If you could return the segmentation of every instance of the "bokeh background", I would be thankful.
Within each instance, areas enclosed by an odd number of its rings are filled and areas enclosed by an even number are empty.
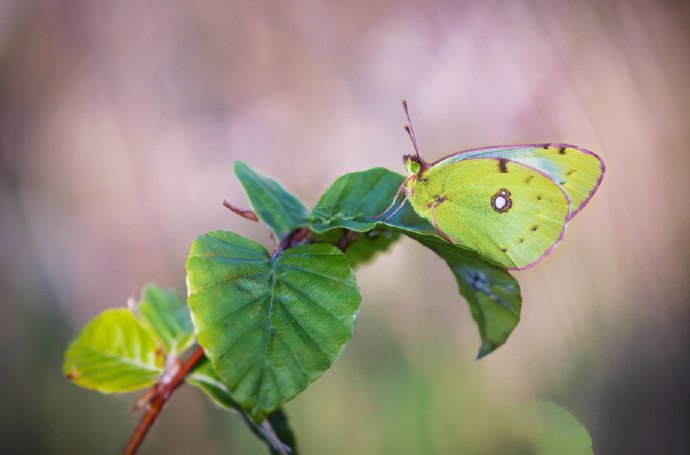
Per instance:
[[[128,410],[137,395],[112,398],[76,387],[60,376],[64,347],[84,323],[103,309],[123,305],[151,280],[184,293],[184,263],[192,238],[211,229],[227,228],[270,246],[268,230],[228,213],[220,204],[225,197],[241,207],[247,202],[230,166],[238,158],[282,182],[308,205],[340,174],[381,165],[402,171],[400,156],[412,150],[404,130],[400,98],[408,98],[422,152],[429,160],[466,148],[510,143],[566,142],[588,147],[604,156],[608,173],[596,197],[570,226],[564,243],[537,268],[515,274],[523,287],[523,319],[505,346],[481,361],[475,361],[479,335],[449,271],[434,255],[408,239],[357,273],[364,301],[354,338],[331,370],[287,406],[304,454],[531,453],[524,408],[536,399],[553,400],[571,411],[591,432],[596,454],[690,454],[690,212],[688,174],[690,167],[690,10],[687,2],[655,1],[318,1],[3,0],[0,9],[0,453],[119,453],[137,420]],[[143,445],[142,454],[228,454],[265,453],[238,419],[214,407],[196,389],[180,389]]]

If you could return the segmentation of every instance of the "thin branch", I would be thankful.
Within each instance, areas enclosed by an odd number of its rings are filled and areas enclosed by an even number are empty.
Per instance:
[[[193,368],[204,356],[204,352],[203,348],[199,346],[193,352],[182,364],[176,364],[175,369],[168,374],[164,374],[159,381],[145,396],[148,400],[146,407],[145,412],[135,430],[124,452],[124,455],[131,455],[135,454],[149,430],[156,420],[162,409],[174,392],[183,382],[187,375]]]
[[[274,258],[281,254],[285,250],[297,246],[306,244],[310,242],[312,233],[309,228],[305,227],[291,232],[281,241],[277,249],[273,253],[272,255]]]
[[[275,432],[275,431],[267,417],[262,423],[258,426],[260,430],[265,436],[267,440],[272,447],[276,451],[281,455],[288,455],[292,449],[282,442]]]
[[[359,233],[349,230],[344,230],[339,240],[336,245],[344,253],[350,245],[356,241],[359,236]]]
[[[223,204],[224,208],[225,207],[242,217],[255,222],[259,221],[258,217],[255,212],[249,209],[245,209],[239,208],[233,205],[228,201],[224,199]]]

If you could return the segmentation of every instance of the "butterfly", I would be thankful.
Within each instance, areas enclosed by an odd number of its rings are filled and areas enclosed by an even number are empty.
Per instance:
[[[408,123],[405,127],[416,153],[402,157],[408,173],[392,203],[379,217],[385,215],[395,204],[400,194],[405,193],[404,201],[385,219],[390,219],[408,200],[416,213],[433,224],[439,235],[446,240],[476,251],[485,258],[510,270],[524,270],[533,267],[551,252],[562,240],[569,221],[585,207],[601,184],[605,171],[605,164],[598,155],[581,147],[565,144],[533,144],[479,148],[454,153],[430,164],[421,158],[406,102],[402,100]]]

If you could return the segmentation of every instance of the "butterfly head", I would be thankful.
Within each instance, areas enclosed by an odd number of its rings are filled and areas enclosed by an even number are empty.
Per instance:
[[[407,175],[417,175],[421,177],[422,173],[430,166],[426,162],[416,155],[411,155],[407,154],[403,156],[403,162],[406,168]]]

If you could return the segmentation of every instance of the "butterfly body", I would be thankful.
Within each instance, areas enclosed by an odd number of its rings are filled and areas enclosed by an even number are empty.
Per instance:
[[[509,269],[519,270],[530,268],[551,252],[563,237],[568,221],[584,207],[594,194],[603,177],[605,165],[597,155],[581,148],[564,144],[534,144],[476,149],[454,154],[433,163],[427,163],[417,156],[405,156],[408,174],[404,188],[412,206],[419,215],[433,223],[440,235],[450,241],[472,249],[491,261]]]

